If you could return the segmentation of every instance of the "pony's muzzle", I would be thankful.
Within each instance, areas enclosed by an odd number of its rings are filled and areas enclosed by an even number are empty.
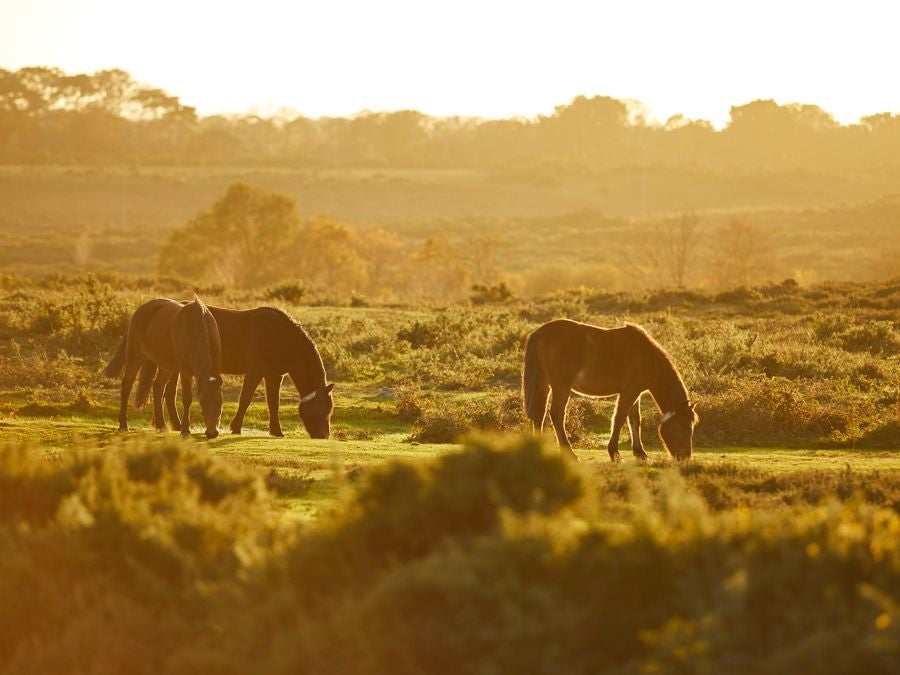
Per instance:
[[[207,429],[205,433],[206,437],[210,440],[215,439],[219,434],[219,433],[218,429]]]

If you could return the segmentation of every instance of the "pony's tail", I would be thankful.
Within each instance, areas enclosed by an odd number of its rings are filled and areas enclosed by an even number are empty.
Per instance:
[[[127,333],[122,336],[115,353],[112,359],[103,371],[103,376],[114,379],[120,375],[124,367],[126,360]]]
[[[140,371],[137,388],[135,393],[134,402],[135,407],[139,409],[143,408],[146,404],[158,369],[156,364],[148,360],[143,363]]]
[[[537,432],[541,429],[546,411],[546,407],[549,394],[549,386],[544,379],[537,351],[538,337],[536,333],[531,333],[526,340],[522,385],[525,413],[533,425],[533,429]]]

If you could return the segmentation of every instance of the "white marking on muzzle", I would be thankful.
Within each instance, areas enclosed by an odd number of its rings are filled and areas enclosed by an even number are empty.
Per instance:
[[[676,411],[671,411],[669,412],[664,414],[659,423],[660,426],[672,418],[676,415]]]
[[[316,397],[317,391],[318,390],[314,390],[313,392],[307,395],[300,398],[300,403],[304,403],[310,401]]]

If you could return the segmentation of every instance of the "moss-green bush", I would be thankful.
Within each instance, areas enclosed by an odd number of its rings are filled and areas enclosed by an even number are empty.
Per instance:
[[[519,393],[515,391],[507,391],[482,398],[459,401],[450,401],[433,397],[406,394],[398,402],[398,411],[402,410],[413,424],[410,440],[431,443],[451,443],[470,430],[495,431],[520,431],[524,429],[526,421]],[[579,430],[583,427],[583,417],[575,413],[576,425]]]
[[[4,448],[0,459],[0,673],[326,673],[379,674],[486,672],[546,673],[757,672],[892,673],[900,667],[900,482],[894,473],[865,478],[849,472],[810,472],[781,476],[724,464],[574,467],[533,439],[468,439],[465,449],[421,464],[395,463],[364,473],[341,506],[313,527],[302,527],[280,516],[261,477],[198,453],[192,444],[135,441],[50,459],[35,450]],[[741,495],[728,504],[722,494]]]

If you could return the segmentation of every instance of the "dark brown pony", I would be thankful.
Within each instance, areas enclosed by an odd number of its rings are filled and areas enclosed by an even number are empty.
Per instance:
[[[240,434],[245,414],[259,383],[264,380],[269,417],[269,434],[278,437],[283,436],[279,415],[280,388],[285,374],[289,374],[300,397],[299,414],[307,431],[312,438],[328,438],[330,434],[330,421],[334,406],[332,395],[333,384],[327,383],[324,365],[316,346],[299,324],[282,311],[271,307],[261,307],[249,310],[234,310],[215,307],[208,307],[219,327],[222,350],[222,369],[224,373],[244,375],[237,412],[229,425],[233,434]],[[171,422],[177,423],[177,413],[174,404],[178,373],[161,373],[154,384],[154,417],[162,427],[162,401],[163,397]],[[142,388],[148,386],[147,377],[152,381],[152,374],[141,373]]]
[[[127,431],[127,402],[135,378],[140,370],[142,376],[151,378],[158,368],[166,371],[179,373],[185,385],[182,389],[183,416],[178,425],[184,437],[190,436],[190,411],[193,377],[197,379],[198,395],[206,427],[205,433],[208,438],[216,438],[222,410],[221,347],[217,321],[198,297],[193,302],[182,303],[167,299],[154,299],[140,306],[130,320],[126,334],[120,343],[116,353],[104,372],[107,377],[122,375],[119,422],[119,431]],[[134,403],[140,408],[146,401],[148,388],[138,386]]]
[[[627,417],[630,425],[633,453],[638,460],[648,460],[640,438],[640,396],[648,390],[663,414],[659,426],[659,436],[676,459],[691,458],[693,429],[699,420],[677,369],[661,346],[640,327],[628,324],[620,328],[606,329],[565,319],[549,321],[531,333],[526,342],[523,375],[523,391],[525,410],[535,430],[542,430],[549,393],[553,392],[550,415],[561,450],[566,456],[577,459],[565,430],[565,411],[571,393],[594,397],[618,395],[608,446],[609,457],[614,461],[622,460],[618,449],[619,434]]]

